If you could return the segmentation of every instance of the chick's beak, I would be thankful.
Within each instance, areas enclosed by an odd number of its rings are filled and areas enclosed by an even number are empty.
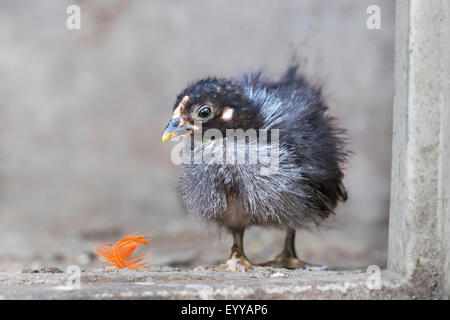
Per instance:
[[[178,136],[180,136],[192,133],[194,129],[194,127],[189,125],[181,125],[182,123],[181,119],[179,117],[172,119],[166,127],[163,133],[162,138],[162,142],[164,142]]]

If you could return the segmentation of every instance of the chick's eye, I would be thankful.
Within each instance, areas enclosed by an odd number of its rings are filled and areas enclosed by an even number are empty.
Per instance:
[[[210,117],[212,113],[212,111],[211,107],[207,106],[204,106],[199,109],[198,114],[199,117],[205,119]]]

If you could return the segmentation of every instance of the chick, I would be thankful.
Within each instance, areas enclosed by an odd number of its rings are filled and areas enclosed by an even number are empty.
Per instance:
[[[198,215],[208,221],[216,222],[230,232],[234,240],[230,257],[224,267],[246,270],[252,267],[244,252],[243,238],[245,229],[254,226],[284,228],[287,232],[283,250],[274,260],[263,264],[287,268],[323,269],[327,266],[313,265],[298,258],[295,248],[296,229],[305,229],[320,225],[326,218],[333,214],[338,201],[346,201],[347,195],[343,182],[343,169],[349,154],[344,130],[337,126],[335,118],[328,114],[328,108],[321,94],[321,89],[311,85],[299,71],[297,66],[291,66],[277,81],[266,78],[260,73],[248,73],[238,77],[229,79],[210,77],[192,83],[179,94],[174,105],[172,118],[163,133],[163,142],[178,136],[188,137],[181,166],[180,185],[182,199],[189,213]]]

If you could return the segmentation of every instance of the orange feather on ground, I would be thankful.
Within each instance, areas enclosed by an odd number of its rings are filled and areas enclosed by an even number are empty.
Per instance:
[[[131,258],[132,253],[136,250],[137,246],[142,244],[147,245],[150,243],[148,238],[137,234],[132,234],[126,237],[125,237],[118,241],[115,245],[111,244],[98,243],[98,247],[94,248],[98,255],[105,259],[103,262],[110,266],[115,266],[118,268],[127,268],[131,270],[135,270],[139,269],[148,265],[148,262],[142,262],[148,255],[139,254]]]

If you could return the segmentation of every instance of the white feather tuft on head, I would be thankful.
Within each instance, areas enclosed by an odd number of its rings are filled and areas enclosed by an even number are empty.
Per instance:
[[[223,119],[221,120],[227,121],[231,121],[233,117],[234,109],[230,107],[227,107],[223,113],[221,118]]]

